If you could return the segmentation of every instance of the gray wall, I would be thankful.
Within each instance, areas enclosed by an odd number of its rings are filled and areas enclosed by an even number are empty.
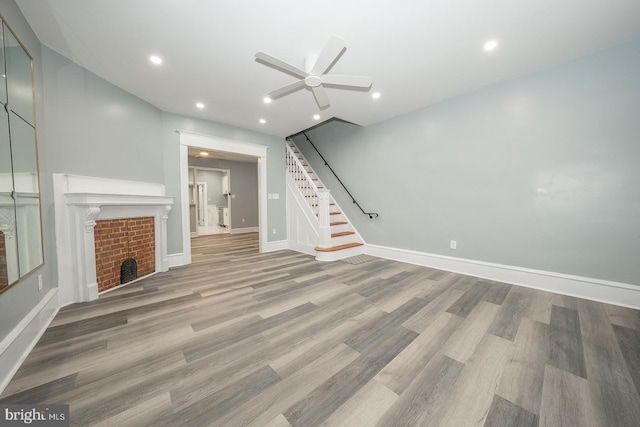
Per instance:
[[[231,184],[231,192],[235,197],[231,199],[231,225],[233,229],[252,227],[258,227],[258,181],[257,164],[219,159],[207,159],[203,158],[189,157],[189,166],[226,169],[230,170]],[[201,176],[202,171],[198,171],[198,176]],[[211,192],[211,188],[207,191]]]
[[[199,169],[197,172],[197,183],[206,182],[207,184],[207,204],[221,206],[226,206],[227,204],[226,196],[223,195],[222,190],[222,183],[224,172],[203,169]]]
[[[48,141],[46,155],[53,172],[159,183],[163,182],[163,154],[160,148],[162,115],[160,110],[97,76],[44,46],[42,50],[45,91],[45,115],[39,124],[44,124]]]
[[[357,211],[302,137],[295,136],[296,142],[333,193],[367,243],[640,285],[640,166],[640,39],[582,58],[452,99],[366,128],[333,121],[307,133],[364,208],[380,212],[380,218],[372,221]],[[450,240],[457,240],[458,250],[449,249]]]

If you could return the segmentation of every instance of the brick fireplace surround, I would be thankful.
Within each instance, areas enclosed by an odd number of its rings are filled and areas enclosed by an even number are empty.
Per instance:
[[[75,302],[89,301],[98,298],[99,293],[119,285],[120,279],[120,266],[127,257],[135,258],[138,264],[138,277],[168,270],[167,241],[167,220],[173,204],[173,198],[165,196],[165,186],[160,184],[53,173],[55,203],[56,241],[58,268],[58,297],[61,308]],[[105,229],[112,229],[111,237],[106,237]]]
[[[137,263],[137,277],[143,277],[156,271],[155,269],[154,217],[144,217],[142,218],[133,218],[106,220],[97,220],[94,229],[94,234],[96,261],[96,273],[98,288],[98,293],[120,285],[121,264],[128,258],[133,258]]]

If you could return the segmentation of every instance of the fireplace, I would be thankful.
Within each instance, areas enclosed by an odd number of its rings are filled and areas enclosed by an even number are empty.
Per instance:
[[[122,264],[128,257],[137,260],[137,277],[168,270],[167,243],[167,218],[173,204],[173,198],[164,196],[164,185],[158,184],[62,174],[54,174],[56,245],[58,257],[58,290],[60,305],[64,306],[75,302],[88,301],[98,298],[99,293],[120,285],[120,269]],[[105,238],[102,232],[107,228],[112,229],[117,225],[118,230],[109,238]],[[108,261],[103,265],[104,256],[102,249],[108,246],[112,246]],[[113,279],[104,280],[108,276],[117,276]],[[105,267],[110,261],[111,267]]]
[[[109,220],[97,220],[94,229],[94,236],[96,259],[96,274],[99,293],[155,272],[154,217],[144,217],[142,218],[124,218]]]

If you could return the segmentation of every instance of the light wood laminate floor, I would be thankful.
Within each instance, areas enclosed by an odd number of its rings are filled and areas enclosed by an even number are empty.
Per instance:
[[[193,240],[193,265],[160,273],[101,296],[97,301],[69,306],[62,309],[2,395],[1,403],[69,403],[72,425],[83,426],[416,426],[640,426],[640,315],[638,311],[402,263],[378,259],[356,265],[343,262],[319,263],[309,256],[290,251],[258,254],[256,234],[201,237]]]

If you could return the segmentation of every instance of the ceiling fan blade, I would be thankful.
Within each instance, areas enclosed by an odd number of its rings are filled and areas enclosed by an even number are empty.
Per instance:
[[[342,38],[335,36],[331,36],[319,56],[310,73],[317,76],[324,74],[341,54],[346,49],[346,42]]]
[[[284,71],[300,78],[306,78],[309,74],[302,70],[286,62],[264,52],[257,52],[255,55],[256,59],[266,64]]]
[[[320,86],[316,86],[318,87],[312,87],[312,90],[319,108],[322,109],[328,107],[330,103],[328,96],[325,90]]]
[[[278,98],[284,95],[299,89],[305,86],[304,80],[300,80],[270,92],[267,95],[269,98],[274,99]]]
[[[324,75],[320,77],[323,84],[339,86],[349,86],[354,87],[367,88],[372,85],[372,78],[367,76],[341,75]]]

